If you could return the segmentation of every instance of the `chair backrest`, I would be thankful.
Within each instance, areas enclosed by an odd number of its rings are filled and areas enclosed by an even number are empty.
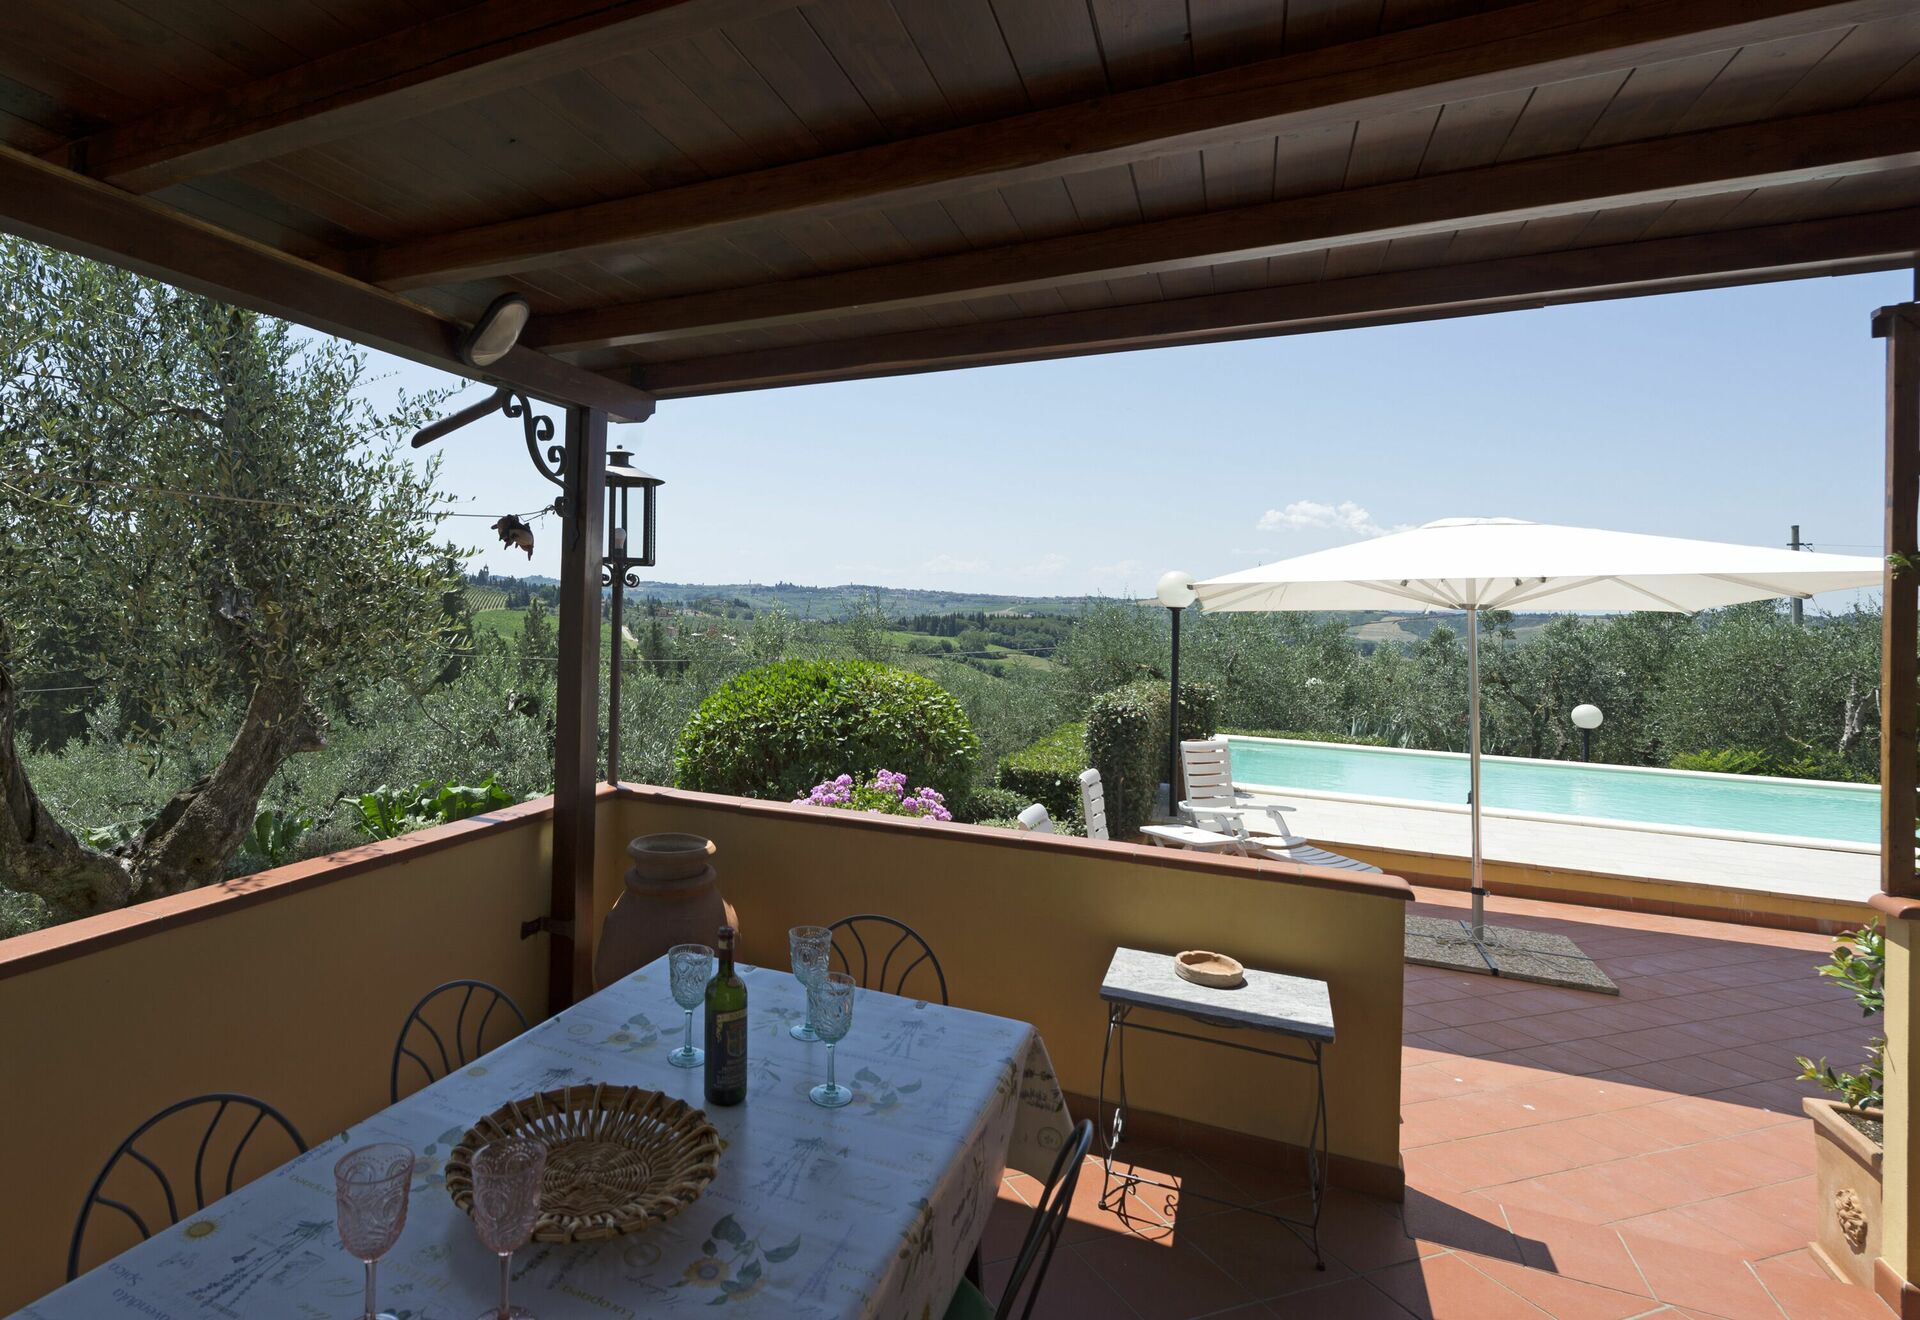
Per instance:
[[[1010,1320],[1024,1289],[1027,1302],[1019,1315],[1024,1320],[1030,1315],[1044,1282],[1045,1275],[1069,1215],[1075,1189],[1094,1136],[1092,1119],[1082,1119],[1072,1130],[1057,1157],[1027,1233],[994,1313],[996,1320]]]
[[[396,1042],[390,1073],[390,1100],[397,1103],[401,1097],[402,1060],[411,1060],[415,1067],[404,1069],[410,1076],[417,1071],[428,1085],[519,1033],[507,1030],[510,1022],[517,1022],[519,1032],[528,1029],[527,1019],[511,998],[503,991],[489,983],[476,980],[454,980],[433,988],[417,1003],[406,1018]],[[504,1005],[506,1012],[496,1017],[496,1012]],[[489,1026],[499,1027],[489,1038]]]
[[[1201,806],[1233,806],[1235,802],[1229,745],[1224,739],[1182,741],[1181,747],[1182,768],[1185,781],[1185,800]]]
[[[906,996],[908,979],[923,967],[930,970],[938,989],[938,1003],[949,1004],[948,989],[941,964],[926,940],[906,924],[886,915],[860,914],[839,919],[828,928],[834,937],[830,957],[862,987]],[[932,995],[913,995],[930,1001]]]
[[[1030,805],[1019,813],[1017,820],[1021,829],[1030,832],[1048,834],[1055,833],[1054,825],[1044,805],[1036,803]]]
[[[1098,769],[1091,768],[1081,771],[1079,778],[1085,836],[1092,840],[1106,840],[1110,837],[1102,778]]]
[[[112,1153],[89,1188],[74,1228],[66,1270],[69,1281],[80,1274],[80,1254],[94,1207],[112,1208],[130,1221],[143,1240],[182,1218],[184,1185],[177,1189],[162,1164],[174,1150],[184,1151],[194,1132],[200,1133],[191,1161],[192,1210],[204,1209],[210,1200],[234,1192],[241,1158],[263,1122],[270,1119],[288,1136],[297,1154],[308,1149],[299,1132],[283,1114],[261,1100],[237,1093],[208,1093],[174,1103],[143,1121]],[[165,1214],[165,1223],[151,1224],[130,1201],[109,1193],[108,1184],[118,1169],[128,1162],[143,1167],[161,1197],[140,1196],[151,1212]],[[218,1171],[221,1157],[225,1157],[224,1175],[213,1198],[208,1198],[208,1166]],[[169,1120],[202,1106],[212,1106],[212,1114],[202,1129],[198,1114],[170,1124]],[[133,1198],[148,1179],[127,1184],[124,1195]],[[228,1120],[219,1144],[214,1141],[224,1119]],[[174,1160],[176,1173],[184,1173],[183,1161]],[[144,1138],[151,1150],[140,1149]]]

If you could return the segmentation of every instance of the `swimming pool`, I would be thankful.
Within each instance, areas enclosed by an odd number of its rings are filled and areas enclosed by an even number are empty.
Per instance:
[[[1482,757],[1483,806],[1490,812],[1509,811],[1646,823],[1742,834],[1779,835],[1875,844],[1879,837],[1879,790],[1877,786],[1611,766],[1505,757]],[[1231,736],[1234,780],[1244,785],[1264,785],[1332,795],[1465,804],[1470,778],[1465,754],[1348,746]]]

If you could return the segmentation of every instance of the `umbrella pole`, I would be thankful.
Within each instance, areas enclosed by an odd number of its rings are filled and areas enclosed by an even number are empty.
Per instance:
[[[1485,893],[1482,870],[1480,761],[1481,732],[1477,606],[1470,605],[1467,610],[1467,649],[1469,668],[1469,726],[1472,914],[1471,937],[1475,943],[1485,942],[1484,905]]]

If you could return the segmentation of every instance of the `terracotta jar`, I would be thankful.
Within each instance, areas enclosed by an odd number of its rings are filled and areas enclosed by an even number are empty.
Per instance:
[[[720,925],[738,922],[718,891],[716,873],[711,863],[716,847],[709,839],[691,834],[661,832],[632,839],[627,850],[633,864],[625,874],[625,892],[618,898],[601,927],[594,962],[595,988],[605,987],[666,953],[673,945],[687,942],[712,945]]]

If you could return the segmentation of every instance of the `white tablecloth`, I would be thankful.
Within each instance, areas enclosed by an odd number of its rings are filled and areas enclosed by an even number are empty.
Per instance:
[[[513,1294],[544,1320],[688,1314],[938,1320],[982,1233],[1004,1166],[1045,1178],[1069,1123],[1044,1045],[1030,1024],[868,991],[857,993],[852,1033],[838,1048],[839,1080],[857,1092],[849,1107],[827,1111],[808,1102],[807,1089],[824,1078],[825,1046],[792,1041],[786,1028],[804,1016],[805,992],[785,971],[742,967],[750,992],[750,1083],[745,1105],[708,1111],[725,1144],[717,1178],[702,1198],[666,1224],[603,1244],[530,1246],[515,1256]],[[107,1316],[337,1319],[357,1315],[363,1274],[336,1237],[331,1166],[347,1148],[381,1140],[408,1143],[420,1159],[406,1229],[379,1269],[379,1302],[403,1320],[471,1320],[497,1298],[497,1266],[443,1190],[443,1162],[471,1122],[512,1098],[590,1080],[651,1087],[702,1105],[702,1071],[671,1068],[666,1053],[682,1039],[683,1014],[671,999],[664,957],[431,1087],[372,1117],[25,1309],[31,1320],[97,1320]]]

